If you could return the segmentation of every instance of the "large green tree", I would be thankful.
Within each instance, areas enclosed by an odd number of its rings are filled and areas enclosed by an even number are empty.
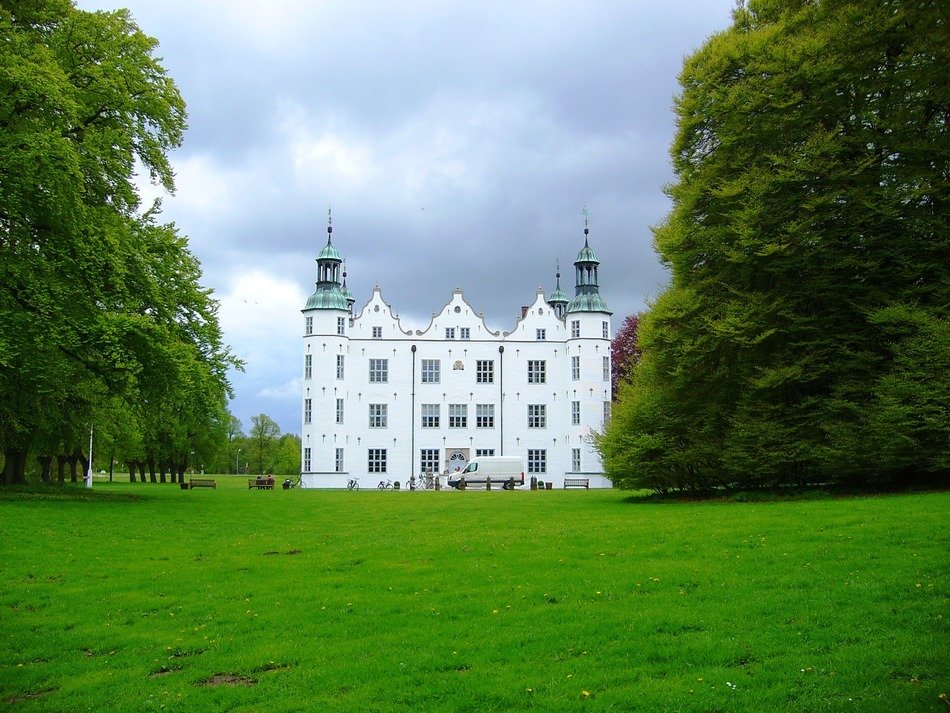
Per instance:
[[[156,223],[156,210],[141,211],[135,177],[140,169],[171,192],[174,185],[167,153],[181,142],[185,126],[185,103],[154,53],[157,42],[140,31],[126,11],[85,13],[66,0],[0,0],[0,227],[0,444],[4,453],[4,482],[22,482],[29,451],[68,453],[77,447],[75,433],[86,433],[101,403],[119,396],[143,426],[151,419],[167,431],[186,410],[173,411],[164,404],[198,401],[199,409],[186,412],[190,419],[220,418],[228,366],[240,366],[221,341],[214,299],[199,285],[200,267],[173,226]],[[143,434],[156,447],[162,428]],[[181,443],[167,446],[181,455]],[[197,433],[206,423],[185,429]]]
[[[609,471],[621,485],[667,489],[841,481],[932,481],[950,470],[947,310],[950,305],[950,229],[947,200],[950,171],[950,32],[946,4],[933,0],[749,0],[736,8],[731,28],[713,37],[685,62],[676,107],[679,128],[671,151],[677,180],[669,189],[674,209],[655,233],[655,246],[673,278],[640,327],[642,359],[628,387],[622,388],[612,423],[600,441]]]

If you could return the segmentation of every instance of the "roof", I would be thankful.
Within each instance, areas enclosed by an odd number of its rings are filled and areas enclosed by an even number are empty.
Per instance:
[[[602,312],[610,314],[609,310],[604,299],[597,293],[589,293],[577,295],[570,303],[566,311],[569,313],[576,312]]]
[[[332,309],[349,311],[349,304],[345,295],[336,285],[328,289],[318,289],[309,298],[304,309],[306,310],[315,309]]]
[[[342,262],[342,258],[339,252],[332,244],[328,238],[327,244],[323,249],[318,256],[316,260],[333,260]]]

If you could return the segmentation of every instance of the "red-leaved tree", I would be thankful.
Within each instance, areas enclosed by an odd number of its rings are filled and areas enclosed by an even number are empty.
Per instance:
[[[637,333],[640,319],[640,315],[629,315],[624,320],[620,328],[615,334],[611,344],[611,359],[612,371],[611,378],[613,399],[616,399],[620,382],[626,378],[639,360],[641,352],[637,343]]]

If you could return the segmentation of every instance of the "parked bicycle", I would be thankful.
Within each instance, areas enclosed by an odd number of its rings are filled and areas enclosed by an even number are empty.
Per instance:
[[[380,490],[393,490],[393,485],[391,480],[387,480],[383,481],[381,480],[378,484],[377,488]]]
[[[350,478],[347,485],[347,489],[353,491],[358,491],[360,486],[359,486],[358,478]]]

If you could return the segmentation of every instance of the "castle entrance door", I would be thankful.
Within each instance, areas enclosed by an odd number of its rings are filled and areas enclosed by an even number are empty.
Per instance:
[[[470,455],[470,448],[446,448],[445,456],[446,472],[451,476],[456,473],[462,472],[468,463]]]

